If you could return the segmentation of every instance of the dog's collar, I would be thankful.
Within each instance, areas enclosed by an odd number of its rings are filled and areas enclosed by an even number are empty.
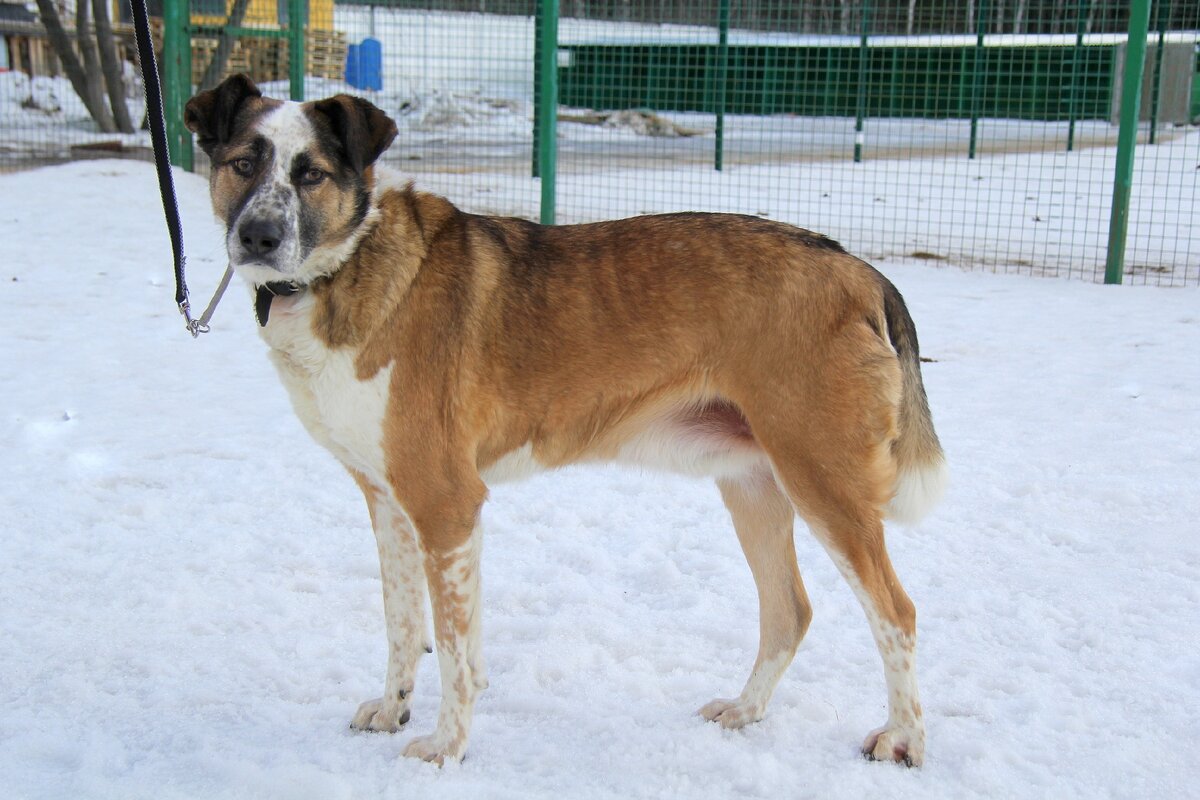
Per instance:
[[[289,281],[279,281],[266,283],[258,286],[255,293],[255,313],[260,327],[266,327],[268,320],[271,305],[273,298],[290,296],[304,290],[305,286]]]

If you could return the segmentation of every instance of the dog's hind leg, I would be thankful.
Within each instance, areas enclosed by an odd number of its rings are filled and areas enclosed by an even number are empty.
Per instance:
[[[415,534],[406,517],[387,491],[374,487],[361,473],[351,472],[367,500],[379,552],[388,652],[384,693],[382,697],[362,703],[350,723],[351,728],[361,730],[395,732],[409,721],[411,699],[419,655],[430,650],[425,620],[425,579]]]
[[[809,625],[812,611],[798,568],[793,536],[794,509],[768,470],[762,469],[738,479],[722,479],[717,482],[724,501],[731,514],[735,529],[755,580],[759,596],[760,638],[758,654],[751,674],[740,696],[735,699],[715,699],[699,710],[700,715],[727,728],[738,728],[761,719],[773,691],[790,662]]]
[[[916,622],[915,608],[896,576],[885,548],[883,525],[878,516],[844,515],[825,520],[811,519],[810,526],[854,592],[866,615],[883,664],[888,694],[888,718],[885,725],[870,732],[862,744],[862,754],[872,760],[893,761],[919,767],[924,758],[925,731],[915,672]]]
[[[757,393],[760,403],[744,406],[758,441],[770,458],[778,481],[853,590],[866,615],[883,664],[888,693],[888,723],[868,735],[861,750],[870,758],[919,765],[924,757],[925,733],[915,671],[916,613],[891,564],[885,544],[882,518],[896,484],[896,463],[891,451],[895,435],[900,378],[894,357],[880,349],[879,339],[865,327],[849,327],[823,346],[824,361],[809,364],[809,380],[776,369],[774,379],[794,388],[791,393]],[[793,413],[775,405],[779,396],[793,397]]]

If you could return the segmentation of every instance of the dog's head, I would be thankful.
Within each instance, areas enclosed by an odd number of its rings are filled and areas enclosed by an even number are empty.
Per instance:
[[[306,283],[337,268],[347,256],[370,209],[372,181],[369,168],[397,135],[395,123],[382,111],[362,98],[345,95],[303,104],[266,98],[246,75],[234,75],[214,89],[198,94],[187,103],[183,119],[211,160],[210,187],[215,214],[227,227],[226,244],[231,265],[256,285],[279,280]]]

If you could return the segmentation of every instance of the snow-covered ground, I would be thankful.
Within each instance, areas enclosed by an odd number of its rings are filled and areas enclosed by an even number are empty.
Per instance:
[[[892,558],[919,610],[919,670],[929,732],[927,765],[918,771],[861,761],[857,744],[886,714],[882,673],[860,609],[819,546],[800,528],[796,544],[817,617],[762,723],[727,733],[693,715],[707,699],[739,690],[757,646],[755,589],[714,488],[704,482],[612,469],[573,469],[495,491],[485,513],[485,643],[492,686],[481,696],[469,759],[442,771],[398,757],[408,738],[433,726],[438,676],[432,658],[422,663],[411,729],[396,735],[353,734],[346,726],[358,703],[379,694],[385,658],[380,583],[366,512],[349,477],[302,432],[257,340],[248,295],[234,287],[205,338],[190,341],[173,306],[169,254],[152,168],[135,162],[97,161],[0,176],[0,704],[0,770],[5,798],[451,798],[914,797],[1180,798],[1195,795],[1195,726],[1200,707],[1200,543],[1199,538],[1200,290],[1124,287],[978,273],[892,258],[880,265],[905,293],[922,337],[925,379],[954,476],[948,499],[918,529],[890,528]],[[202,303],[224,265],[202,178],[178,174],[193,288]]]

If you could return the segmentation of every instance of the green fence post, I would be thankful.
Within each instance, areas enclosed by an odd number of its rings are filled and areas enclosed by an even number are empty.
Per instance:
[[[981,88],[980,84],[981,70],[986,68],[986,52],[984,48],[984,37],[988,13],[987,0],[980,0],[977,15],[977,39],[972,74],[971,120],[970,125],[969,148],[968,159],[974,159],[977,149],[978,109],[979,109]]]
[[[1158,35],[1156,46],[1152,80],[1150,124],[1148,143],[1152,145],[1156,143],[1157,123],[1157,118],[1159,114],[1160,92],[1162,74],[1162,65],[1166,27],[1170,14],[1170,0],[1162,0],[1153,4],[1157,23],[1156,27]]]
[[[1118,284],[1122,282],[1135,148],[1140,109],[1140,99],[1144,69],[1149,18],[1150,0],[1133,0],[1131,10],[1122,84],[1120,122],[1105,275],[1105,284]]]
[[[306,70],[305,41],[305,32],[307,5],[306,0],[288,0],[288,39],[290,96],[293,101],[303,101],[305,97],[304,79]]]
[[[535,91],[538,109],[537,124],[537,172],[541,181],[540,222],[549,226],[555,222],[557,137],[558,77],[557,61],[559,0],[539,0],[539,10],[538,19],[541,29],[536,56],[538,81]]]
[[[184,6],[185,12],[183,31],[183,41],[180,56],[180,68],[176,79],[184,105],[181,105],[178,120],[181,139],[181,166],[187,171],[194,172],[194,138],[183,122],[183,108],[187,101],[199,87],[192,84],[193,67],[192,60],[192,28],[190,24],[190,0],[180,0]]]
[[[719,0],[718,9],[718,39],[715,95],[716,107],[714,169],[720,172],[723,168],[723,155],[726,90],[729,52],[728,47],[728,33],[730,9],[730,0]]]
[[[1083,39],[1085,31],[1087,14],[1085,12],[1090,4],[1090,0],[1080,0],[1077,6],[1077,23],[1075,47],[1073,52],[1069,93],[1069,122],[1067,142],[1067,152],[1073,151],[1076,125],[1078,85],[1079,61],[1083,51]]]
[[[288,0],[288,83],[294,101],[304,101],[304,75],[305,71],[304,32],[308,14],[308,5],[306,0]]]
[[[540,55],[542,48],[542,43],[544,23],[543,2],[537,2],[535,10],[534,33],[533,81],[533,116],[531,158],[531,177],[539,178],[541,111],[541,79],[542,75]]]
[[[870,5],[869,0],[863,0],[861,11],[862,18],[859,51],[859,60],[854,148],[854,163],[860,163],[862,159],[862,152],[864,141],[864,119],[866,112],[867,99],[868,63],[868,38]]]
[[[190,42],[188,10],[188,0],[163,0],[163,56],[162,60],[164,111],[171,164],[192,172],[194,166],[194,154],[191,134],[183,124],[183,108],[191,92],[190,57]]]

